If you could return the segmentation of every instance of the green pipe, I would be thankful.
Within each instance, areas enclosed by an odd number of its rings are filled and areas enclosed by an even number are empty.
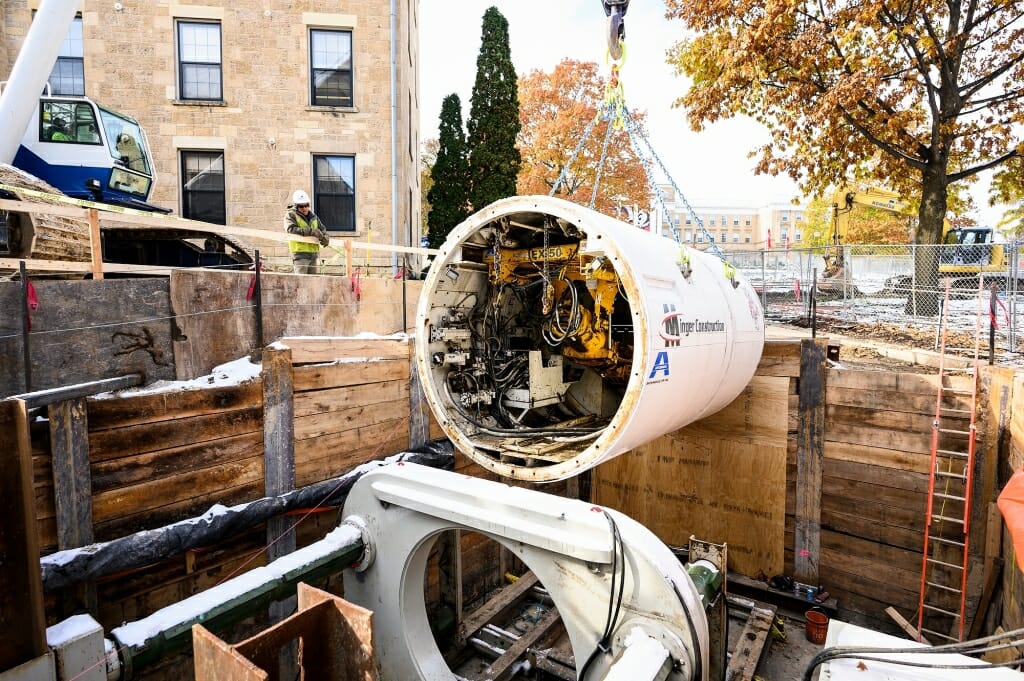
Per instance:
[[[686,569],[698,592],[701,596],[702,604],[706,609],[713,603],[722,585],[723,579],[723,573],[705,560],[686,565]]]
[[[363,554],[363,542],[351,526],[340,526],[319,541],[281,558],[266,566],[252,570],[189,598],[162,609],[144,619],[115,628],[110,633],[122,661],[122,680],[132,679],[136,673],[167,655],[187,648],[192,642],[192,625],[199,624],[214,632],[222,631],[263,610],[272,602],[295,596],[298,582],[310,583],[342,571],[356,562]]]

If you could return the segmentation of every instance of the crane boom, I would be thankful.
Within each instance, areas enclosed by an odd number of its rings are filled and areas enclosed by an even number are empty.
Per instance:
[[[42,0],[8,80],[0,93],[0,129],[6,131],[0,137],[0,163],[12,164],[24,134],[38,105],[39,94],[43,91],[58,57],[61,46],[75,17],[79,4],[78,0]]]

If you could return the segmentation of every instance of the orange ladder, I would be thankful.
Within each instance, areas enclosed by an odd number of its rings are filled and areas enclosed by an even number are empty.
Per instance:
[[[950,370],[946,368],[947,350],[946,341],[951,281],[947,278],[940,324],[941,335],[936,406],[930,450],[930,471],[924,537],[917,630],[919,639],[923,633],[950,641],[963,641],[969,541],[971,496],[975,453],[979,355],[980,349],[983,287],[980,275],[976,319],[971,390],[955,389],[947,386]],[[926,615],[931,621],[953,619],[947,633],[924,627]],[[969,428],[964,430],[947,427],[943,421],[969,419]],[[943,405],[953,400],[960,407],[969,394],[970,409],[952,408]],[[953,531],[943,533],[944,526]]]

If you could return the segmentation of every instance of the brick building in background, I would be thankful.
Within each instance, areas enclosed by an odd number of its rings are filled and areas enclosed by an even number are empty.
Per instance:
[[[693,244],[700,248],[705,248],[711,238],[722,251],[739,251],[760,250],[766,248],[770,232],[772,248],[783,248],[787,239],[792,248],[800,247],[806,227],[805,212],[806,207],[780,202],[756,206],[745,205],[741,203],[702,204],[694,205],[693,210],[699,217],[707,234],[702,231],[696,219],[691,215],[670,185],[661,185],[660,189],[671,220],[683,242]],[[655,224],[660,223],[662,233],[671,237],[671,230],[666,220],[660,218],[660,210],[651,211],[655,214]]]
[[[183,217],[252,228],[281,229],[282,214],[294,189],[303,188],[312,195],[315,209],[334,237],[418,246],[420,231],[418,152],[418,0],[296,0],[286,3],[258,0],[171,2],[167,0],[81,0],[80,11],[66,39],[50,82],[54,94],[85,94],[102,105],[136,118],[147,134],[158,176],[150,201]],[[3,0],[0,4],[0,81],[8,76],[40,0]]]

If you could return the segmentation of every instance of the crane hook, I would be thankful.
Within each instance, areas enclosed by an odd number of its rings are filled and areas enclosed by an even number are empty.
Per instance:
[[[614,61],[622,57],[622,44],[625,38],[624,19],[630,0],[602,0],[603,8],[608,19],[608,30],[607,37],[609,54]]]

